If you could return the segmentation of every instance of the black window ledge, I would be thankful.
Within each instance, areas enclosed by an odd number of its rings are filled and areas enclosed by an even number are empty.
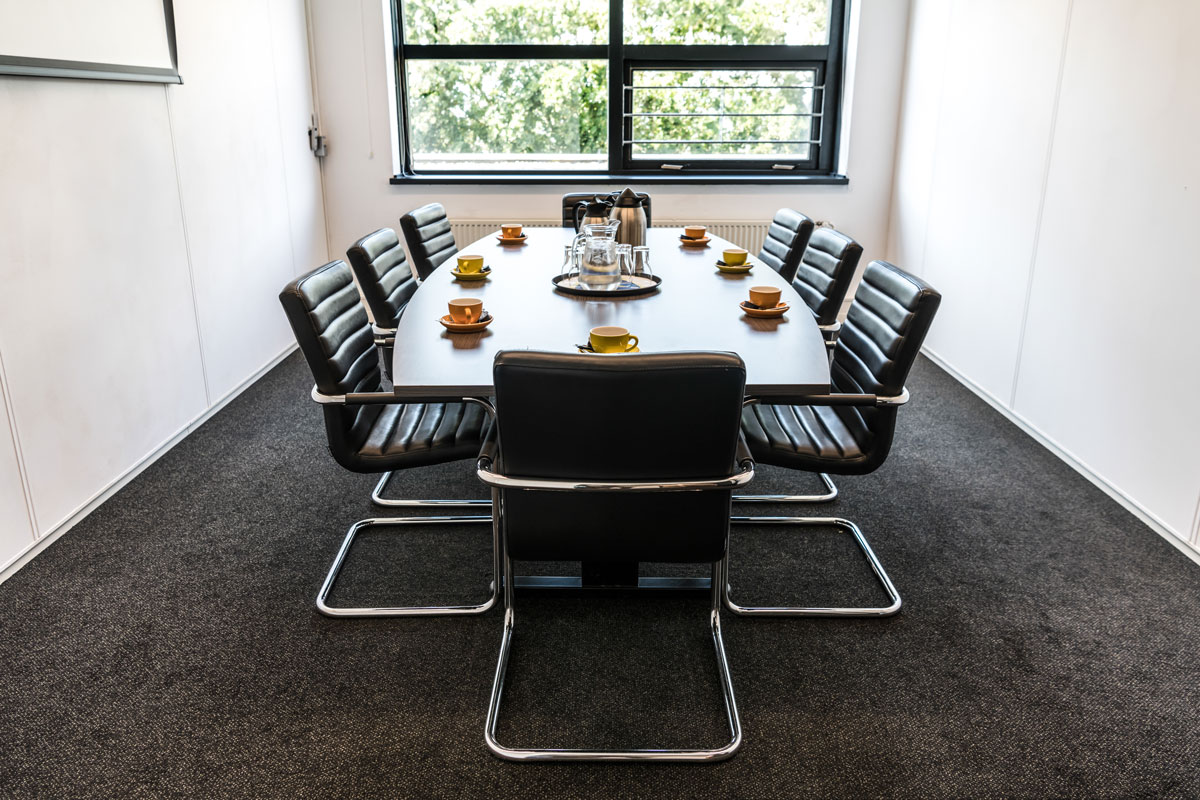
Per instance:
[[[740,184],[829,185],[846,185],[850,182],[846,175],[790,175],[751,173],[729,174],[688,174],[678,175],[606,173],[522,174],[475,173],[471,174],[444,173],[438,174],[394,175],[389,182],[394,185],[420,185],[429,184],[458,185],[550,185],[573,184],[617,184],[626,183],[649,184],[736,185]]]

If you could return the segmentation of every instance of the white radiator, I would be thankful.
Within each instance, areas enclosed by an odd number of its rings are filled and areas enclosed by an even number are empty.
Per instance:
[[[530,221],[506,219],[500,220],[465,220],[451,221],[451,229],[455,239],[456,245],[460,248],[491,234],[498,233],[501,225],[509,222],[520,221],[524,228],[560,227],[560,220],[534,220]]]
[[[670,220],[654,220],[654,227],[665,227],[680,228],[689,224],[702,224],[707,226],[711,234],[725,239],[753,253],[759,252],[765,239],[770,221],[704,220]],[[499,230],[500,225],[511,220],[485,220],[464,220],[452,221],[451,226],[456,242],[460,248]],[[530,220],[521,222],[527,228],[560,227],[560,220]]]

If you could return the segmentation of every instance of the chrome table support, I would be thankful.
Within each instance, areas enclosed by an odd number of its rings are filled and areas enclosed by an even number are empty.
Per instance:
[[[322,614],[335,617],[383,617],[471,615],[484,613],[495,605],[499,597],[500,575],[499,565],[500,555],[499,527],[490,516],[431,516],[426,517],[392,518],[368,518],[355,523],[350,528],[317,597],[317,608]],[[475,605],[340,608],[328,605],[328,598],[358,532],[375,527],[396,527],[437,524],[449,525],[458,524],[478,524],[493,523],[493,580],[490,589],[490,596],[485,602]]]
[[[894,585],[857,525],[851,521],[839,518],[801,517],[746,517],[731,517],[731,523],[746,525],[793,525],[805,527],[835,527],[852,535],[871,568],[877,580],[892,601],[888,606],[876,607],[803,607],[781,606],[740,606],[731,597],[732,589],[729,576],[730,555],[726,554],[724,575],[722,582],[725,607],[735,614],[771,616],[878,617],[893,615],[901,609],[902,600]]]
[[[823,494],[805,495],[734,495],[732,500],[736,503],[791,503],[816,504],[830,502],[838,497],[838,490],[828,474],[817,473],[827,491]]]
[[[490,510],[491,501],[486,499],[388,499],[383,497],[383,493],[395,470],[383,474],[372,494],[371,499],[374,504],[383,507],[425,508],[477,508],[481,510],[485,507]]]
[[[724,570],[724,561],[713,564],[710,617],[709,621],[715,651],[727,718],[731,732],[731,740],[724,746],[711,749],[656,749],[608,750],[510,748],[498,743],[496,735],[501,700],[514,629],[513,586],[511,563],[506,553],[503,560],[505,599],[505,615],[500,654],[490,699],[485,730],[485,742],[493,754],[507,760],[524,761],[719,761],[731,757],[740,747],[742,738],[740,722],[720,627],[721,581]]]

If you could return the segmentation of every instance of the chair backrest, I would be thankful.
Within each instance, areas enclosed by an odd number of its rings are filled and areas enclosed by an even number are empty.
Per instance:
[[[758,258],[776,271],[786,280],[790,282],[795,278],[797,267],[815,227],[814,222],[808,217],[791,209],[783,208],[778,211],[769,226],[768,233]]]
[[[401,227],[413,264],[419,277],[424,280],[439,266],[458,251],[444,207],[439,203],[430,203],[403,215],[400,220]]]
[[[575,209],[579,202],[591,202],[597,197],[614,201],[620,192],[575,192],[562,195],[562,227],[573,228],[575,219]],[[637,192],[637,197],[642,200],[642,206],[646,216],[647,227],[651,226],[652,221],[651,212],[651,197],[645,193]]]
[[[373,335],[349,268],[344,261],[334,260],[292,281],[284,288],[279,297],[298,344],[312,372],[318,391],[328,395],[380,391],[381,381]],[[324,405],[326,430],[331,452],[342,465],[355,470],[354,456],[383,406],[358,406]]]
[[[652,481],[720,478],[734,474],[745,379],[745,364],[733,353],[680,352],[609,357],[508,350],[497,355],[494,370],[500,460],[497,470],[509,476],[584,481]],[[731,491],[727,489],[684,492],[562,492],[504,490],[506,537],[512,557],[535,560],[716,561],[725,549]]]
[[[395,231],[389,228],[382,228],[358,240],[347,252],[349,262],[365,303],[370,320],[382,328],[395,328],[401,312],[418,287]]]
[[[841,393],[863,393],[891,397],[901,393],[941,301],[940,293],[920,279],[885,261],[876,260],[867,265],[838,339],[831,367],[831,381],[835,391]],[[890,449],[897,409],[892,407],[836,407],[837,412],[859,442],[868,445],[870,469],[882,463]]]
[[[812,233],[791,283],[811,309],[819,325],[832,325],[837,321],[837,317],[853,279],[862,254],[862,247],[849,236],[830,228],[817,228]]]

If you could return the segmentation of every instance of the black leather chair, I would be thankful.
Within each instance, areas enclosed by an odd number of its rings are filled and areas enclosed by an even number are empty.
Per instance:
[[[743,410],[742,431],[756,462],[805,471],[846,475],[865,475],[882,466],[891,448],[898,408],[909,400],[904,384],[940,304],[941,295],[925,282],[882,260],[868,264],[836,346],[831,369],[832,394],[824,396],[795,398],[795,404],[751,404]],[[773,517],[738,517],[738,523],[832,526],[852,533],[892,602],[889,606],[869,608],[742,607],[730,600],[730,586],[726,586],[725,606],[738,613],[820,616],[882,616],[898,612],[902,601],[859,528],[848,520],[832,518]]]
[[[389,228],[381,228],[360,239],[346,251],[349,263],[365,304],[368,318],[373,327],[376,337],[393,336],[401,313],[416,290],[417,283],[395,231]],[[386,367],[390,369],[390,361],[385,361]]]
[[[841,326],[838,315],[855,274],[862,252],[861,246],[849,236],[830,228],[821,227],[813,231],[791,283],[812,311],[830,349],[834,348]],[[838,490],[831,477],[825,473],[818,473],[825,490],[820,494],[798,495],[740,495],[735,497],[735,502],[762,503],[797,503],[810,504],[830,502],[837,498]]]
[[[768,233],[758,257],[763,262],[772,268],[786,280],[790,282],[794,280],[797,269],[815,227],[814,222],[808,217],[791,209],[783,208],[778,211],[769,226]]]
[[[388,228],[382,228],[357,241],[346,253],[371,323],[375,344],[379,348],[384,372],[390,377],[396,330],[400,315],[417,288],[417,283],[395,232]],[[411,507],[434,508],[485,506],[491,504],[485,500],[450,500],[386,499],[383,494],[394,473],[389,471],[382,475],[372,495],[372,501],[383,507]]]
[[[729,757],[740,746],[740,727],[721,636],[719,614],[722,565],[727,544],[731,489],[752,479],[753,464],[739,439],[738,422],[744,392],[745,368],[735,354],[682,352],[610,357],[523,351],[499,352],[494,365],[497,423],[480,457],[478,474],[493,490],[493,508],[502,509],[496,524],[503,527],[503,567],[506,613],[501,649],[485,730],[486,743],[495,755],[511,760],[716,760]],[[731,741],[720,748],[677,750],[592,750],[508,748],[496,741],[499,706],[514,632],[512,561],[639,561],[713,564],[712,605],[709,619],[731,731]],[[640,397],[641,413],[656,421],[652,437],[635,426],[602,424],[603,410],[624,407],[629,397]],[[597,425],[568,424],[562,409],[599,408]]]
[[[434,270],[457,252],[457,247],[444,207],[439,203],[430,203],[403,215],[400,220],[401,227],[412,262],[419,278],[424,281]]]
[[[620,192],[577,192],[564,194],[562,198],[562,228],[574,228],[575,220],[575,209],[579,202],[590,202],[599,197],[615,201]],[[637,192],[636,196],[642,200],[642,206],[646,216],[647,229],[652,226],[651,209],[651,197],[645,193]]]
[[[393,393],[381,391],[381,379],[372,333],[348,266],[337,259],[287,284],[279,298],[316,383],[311,395],[322,406],[329,449],[337,462],[353,472],[376,473],[476,457],[491,423],[484,406],[468,403],[398,403]],[[494,582],[490,599],[478,605],[377,608],[333,608],[326,601],[357,532],[371,528],[452,523],[489,523],[490,516],[443,516],[418,518],[361,520],[351,527],[318,596],[318,610],[330,616],[398,616],[483,613],[496,602],[498,584]]]
[[[812,311],[818,325],[829,342],[835,341],[840,327],[838,316],[853,280],[862,252],[861,246],[849,236],[831,228],[821,227],[812,232],[791,283]]]

